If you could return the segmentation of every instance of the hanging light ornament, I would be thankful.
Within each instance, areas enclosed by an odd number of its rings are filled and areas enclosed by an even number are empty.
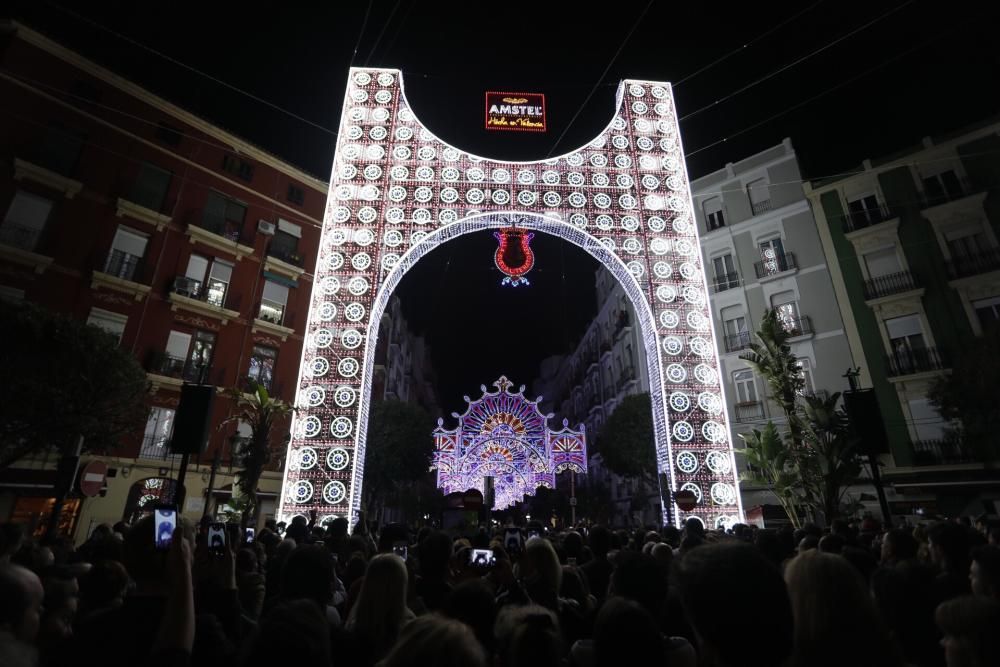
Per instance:
[[[494,256],[496,266],[505,276],[501,282],[502,285],[508,285],[514,287],[521,285],[530,285],[526,275],[534,266],[534,254],[529,245],[535,234],[523,229],[511,226],[502,228],[494,232],[494,236],[498,240],[499,244]]]

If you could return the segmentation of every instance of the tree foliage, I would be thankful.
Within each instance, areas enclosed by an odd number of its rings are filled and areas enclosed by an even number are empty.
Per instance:
[[[0,400],[4,408],[0,416],[0,470],[28,455],[51,449],[61,453],[74,453],[77,440],[82,435],[84,452],[99,452],[118,447],[124,437],[141,433],[147,411],[145,400],[148,384],[145,372],[130,353],[120,348],[114,336],[82,321],[29,304],[1,303],[0,308],[0,326],[4,333],[4,345],[0,347],[0,364],[8,381],[1,383]]]
[[[862,467],[859,455],[859,439],[852,431],[847,414],[836,406],[842,394],[836,393],[828,397],[807,395],[798,409],[804,446],[797,457],[806,496],[811,506],[821,509],[828,522],[839,514],[843,497],[851,483],[858,479]]]
[[[802,393],[804,386],[804,381],[798,361],[787,342],[790,336],[774,309],[766,309],[760,327],[756,334],[756,342],[751,342],[748,351],[739,356],[767,381],[771,399],[778,403],[787,418],[793,443],[799,443],[800,437],[796,416],[796,397]]]
[[[651,401],[649,393],[642,393],[625,397],[604,424],[597,438],[594,449],[601,454],[605,466],[614,473],[627,477],[638,477],[655,478],[657,471]]]
[[[800,527],[803,513],[804,499],[802,493],[802,480],[798,471],[798,466],[773,422],[768,421],[763,430],[754,429],[748,434],[739,434],[745,445],[743,454],[749,467],[740,476],[745,481],[768,488],[774,493],[793,526]]]
[[[370,513],[379,505],[384,505],[399,482],[418,482],[429,470],[434,447],[432,432],[435,426],[433,418],[420,406],[397,400],[383,400],[372,403],[368,423],[365,458],[364,494]]]
[[[249,394],[238,388],[231,388],[225,393],[233,400],[233,412],[223,423],[242,422],[251,430],[248,437],[236,439],[233,451],[233,460],[239,469],[236,475],[236,485],[245,504],[241,517],[241,526],[245,529],[251,517],[256,517],[259,506],[257,491],[260,478],[266,466],[271,462],[273,448],[283,446],[289,439],[288,418],[295,409],[286,402],[271,397],[264,386],[251,381]]]

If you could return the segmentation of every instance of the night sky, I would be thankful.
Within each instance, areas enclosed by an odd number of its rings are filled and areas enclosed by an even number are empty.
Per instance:
[[[673,81],[689,172],[694,178],[791,137],[807,179],[853,170],[862,160],[918,144],[922,136],[951,131],[999,113],[1000,53],[988,2],[911,0],[883,2],[711,3],[618,0],[595,12],[581,2],[434,2],[413,0],[270,4],[265,12],[248,3],[171,3],[85,3],[60,5],[38,0],[15,3],[14,17],[163,96],[324,179],[328,178],[348,67],[353,64],[402,68],[408,98],[419,118],[444,140],[477,154],[504,159],[538,159],[582,145],[604,128],[613,113],[616,84],[625,77]],[[538,262],[531,288],[501,289],[492,258],[495,241],[486,233],[464,237],[430,253],[398,287],[408,319],[431,343],[446,414],[504,371],[516,382],[530,384],[543,357],[572,347],[594,313],[593,260],[574,246],[540,236],[533,244]],[[484,131],[483,94],[487,89],[545,93],[550,131],[544,134]],[[274,109],[262,99],[299,117]]]

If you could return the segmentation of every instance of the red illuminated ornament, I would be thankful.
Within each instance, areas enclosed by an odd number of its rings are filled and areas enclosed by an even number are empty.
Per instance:
[[[511,227],[498,230],[493,233],[499,244],[494,257],[496,266],[505,276],[501,283],[503,285],[517,286],[522,284],[531,285],[525,275],[534,267],[534,255],[529,243],[535,235],[523,229]]]

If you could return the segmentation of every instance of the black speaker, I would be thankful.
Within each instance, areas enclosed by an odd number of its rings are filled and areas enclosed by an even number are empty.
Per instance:
[[[175,416],[173,435],[171,441],[171,451],[176,454],[200,454],[206,449],[216,389],[210,385],[194,385],[186,384],[182,386],[180,402]]]
[[[845,410],[849,417],[855,433],[862,439],[861,449],[865,452],[885,453],[889,451],[888,441],[884,424],[877,398],[873,389],[847,391],[842,394]]]

